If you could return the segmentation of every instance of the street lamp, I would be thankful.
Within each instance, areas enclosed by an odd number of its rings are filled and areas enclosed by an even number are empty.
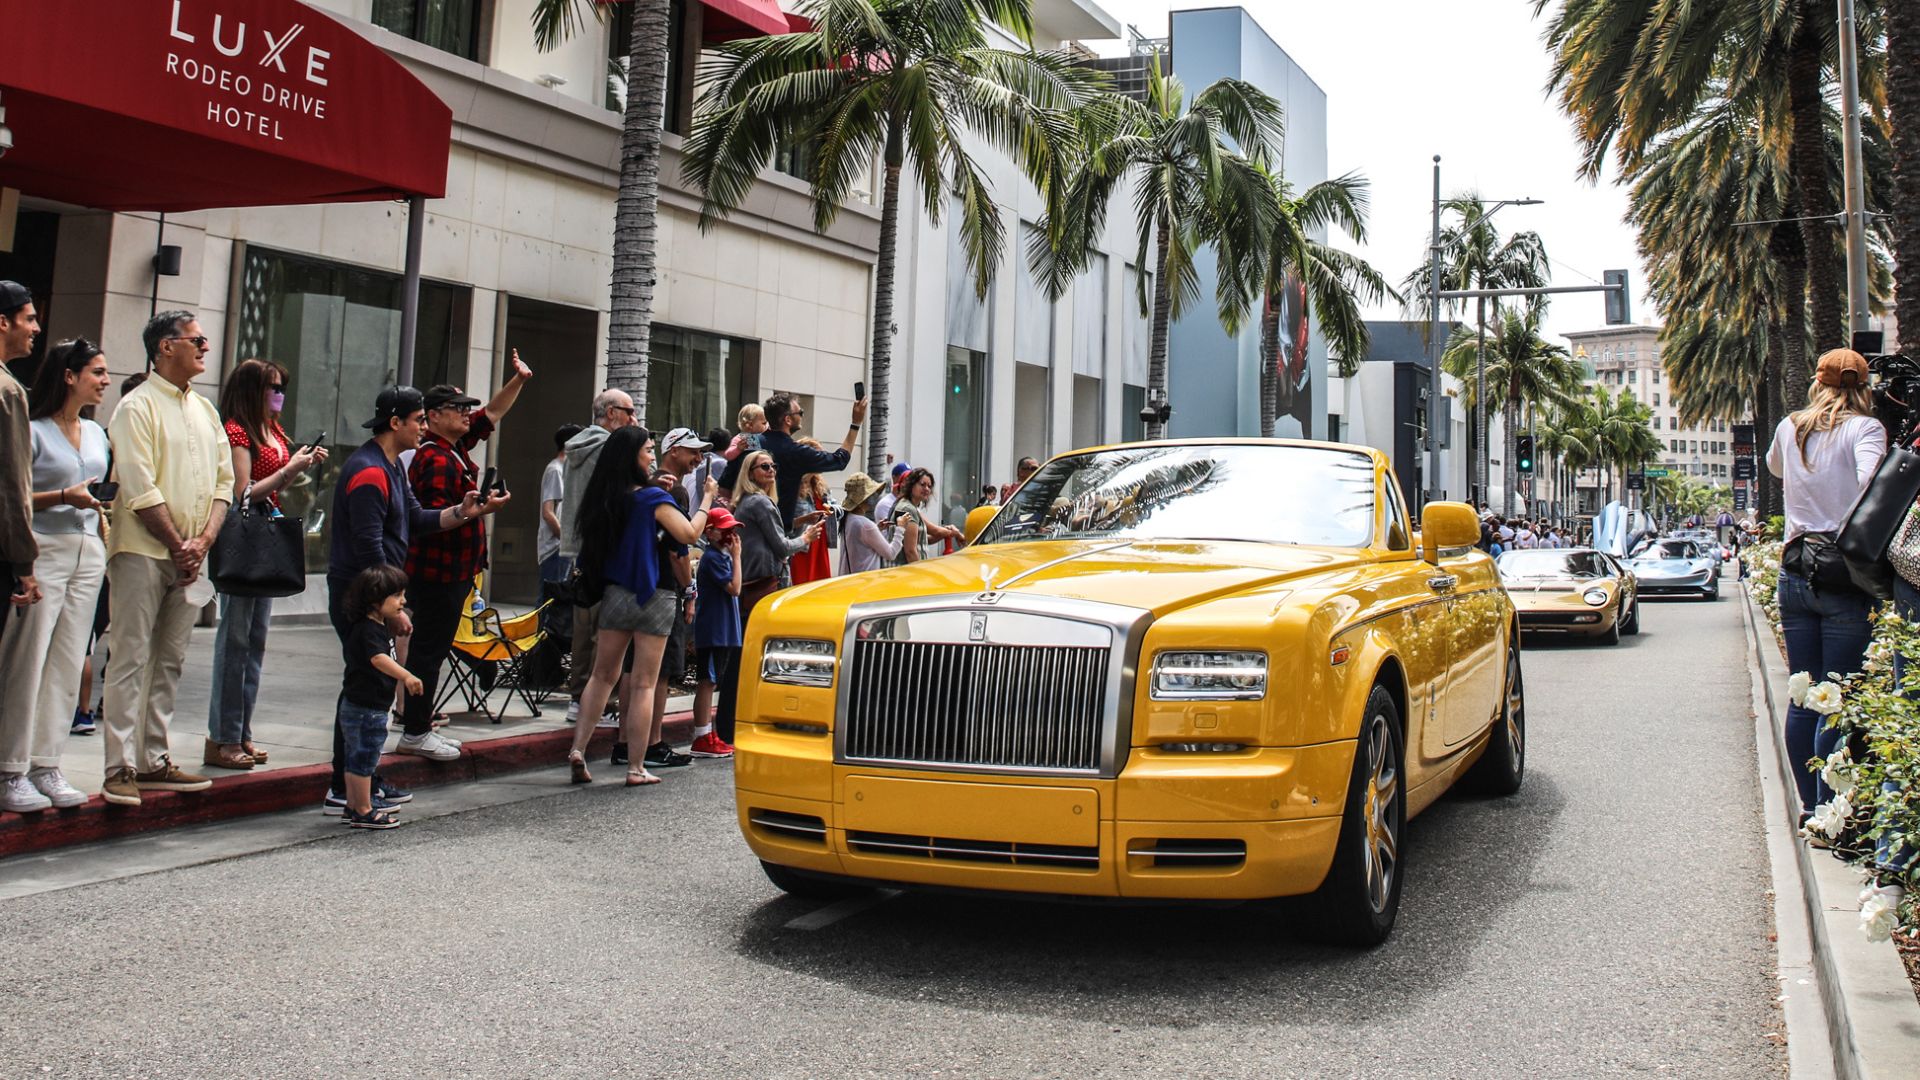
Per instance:
[[[1475,468],[1477,491],[1480,500],[1487,502],[1489,464],[1488,427],[1485,394],[1484,361],[1486,299],[1482,297],[1476,300],[1477,341],[1475,370],[1475,407],[1474,428],[1477,445]],[[1482,213],[1480,220],[1486,222],[1499,210],[1509,205],[1530,206],[1543,204],[1544,200],[1529,198],[1499,200]],[[1503,483],[1503,510],[1509,514],[1512,509],[1512,496]],[[1487,287],[1482,275],[1475,285],[1481,289]]]

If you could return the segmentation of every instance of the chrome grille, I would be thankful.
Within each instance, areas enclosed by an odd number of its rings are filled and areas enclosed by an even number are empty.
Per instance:
[[[882,763],[918,763],[1094,774],[1100,772],[1111,652],[1107,646],[972,644],[886,640],[856,640],[846,681],[843,753],[846,760]]]

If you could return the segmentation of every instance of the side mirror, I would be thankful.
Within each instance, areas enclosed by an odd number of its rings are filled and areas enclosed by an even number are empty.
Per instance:
[[[969,511],[964,524],[964,543],[969,546],[992,520],[999,510],[997,506],[980,506]]]
[[[1481,538],[1478,518],[1472,507],[1462,502],[1432,502],[1424,507],[1419,535],[1422,558],[1431,563],[1437,562],[1440,550],[1473,546]]]

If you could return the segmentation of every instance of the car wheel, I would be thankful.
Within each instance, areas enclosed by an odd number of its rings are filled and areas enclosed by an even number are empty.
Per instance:
[[[1608,646],[1616,646],[1621,642],[1622,626],[1621,612],[1616,612],[1611,624],[1608,628],[1600,637],[1601,643]]]
[[[1635,601],[1628,613],[1623,633],[1630,636],[1639,634],[1641,629],[1640,622],[1641,610]]]
[[[1401,852],[1406,817],[1402,765],[1403,759],[1398,708],[1386,687],[1376,685],[1367,699],[1365,717],[1357,740],[1336,852],[1327,877],[1313,898],[1319,929],[1328,940],[1361,947],[1376,946],[1388,937],[1395,921],[1401,892],[1403,863]]]
[[[1516,644],[1509,647],[1501,712],[1490,733],[1487,748],[1464,779],[1471,790],[1488,795],[1501,796],[1512,795],[1520,789],[1524,778],[1526,745],[1525,696],[1519,649]]]
[[[815,876],[806,872],[762,860],[760,865],[770,882],[784,892],[797,897],[831,901],[864,894],[872,890],[862,886],[829,878]]]

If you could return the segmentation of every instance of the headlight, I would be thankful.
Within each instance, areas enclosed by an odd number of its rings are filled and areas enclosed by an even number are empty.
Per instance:
[[[1587,604],[1597,607],[1603,606],[1609,601],[1609,595],[1604,589],[1594,588],[1586,591],[1583,595],[1583,599]]]
[[[1264,697],[1267,679],[1267,657],[1263,652],[1239,651],[1184,651],[1157,653],[1152,670],[1151,697],[1164,700],[1257,700]]]
[[[835,647],[832,642],[823,640],[788,638],[769,638],[764,645],[761,676],[767,682],[819,687],[830,687],[833,683]]]

